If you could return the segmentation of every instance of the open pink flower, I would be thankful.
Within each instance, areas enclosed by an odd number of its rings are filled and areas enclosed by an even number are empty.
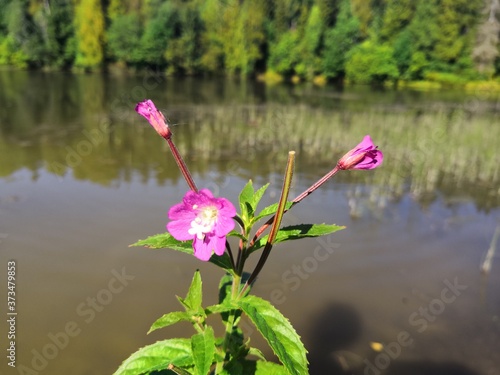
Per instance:
[[[361,143],[344,155],[337,163],[338,168],[343,170],[358,169],[373,169],[381,165],[383,160],[383,153],[376,148],[379,147],[374,145],[369,135],[366,135]]]
[[[166,139],[171,137],[171,132],[168,126],[165,118],[161,112],[157,110],[157,109],[152,101],[148,99],[142,102],[140,102],[136,105],[135,110],[141,115],[146,118],[156,131],[161,136]]]
[[[168,214],[170,221],[167,225],[167,229],[174,238],[181,241],[188,240],[193,240],[194,255],[201,260],[205,261],[209,260],[213,252],[220,256],[225,252],[226,236],[235,226],[233,218],[236,214],[235,208],[231,202],[224,198],[214,198],[211,192],[207,189],[203,189],[198,192],[188,191],[185,195],[182,202],[171,207]]]

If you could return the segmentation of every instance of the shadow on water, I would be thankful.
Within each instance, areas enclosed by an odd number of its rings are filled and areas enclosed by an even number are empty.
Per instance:
[[[316,323],[311,327],[310,338],[311,342],[308,346],[309,353],[308,357],[310,364],[310,374],[324,374],[327,369],[330,374],[344,374],[343,367],[337,357],[333,356],[332,353],[342,350],[352,344],[359,338],[362,326],[360,318],[353,308],[345,304],[330,302],[320,313],[315,316],[313,320]]]
[[[365,358],[348,350],[359,340],[363,330],[362,322],[358,313],[351,306],[341,303],[331,302],[312,318],[313,324],[307,336],[311,342],[307,345],[309,350],[308,359],[310,363],[310,375],[317,375],[329,374],[334,375],[460,375],[478,375],[480,374],[460,364],[452,362],[413,361],[394,359],[388,361],[377,359],[380,353],[373,351]],[[386,354],[385,358],[389,358]]]

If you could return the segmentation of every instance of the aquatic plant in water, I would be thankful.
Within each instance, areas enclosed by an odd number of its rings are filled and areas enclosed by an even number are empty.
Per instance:
[[[307,352],[297,333],[288,320],[270,302],[249,293],[276,243],[331,234],[345,227],[332,224],[306,224],[281,227],[283,215],[337,173],[342,170],[364,170],[373,169],[381,165],[384,157],[367,134],[363,141],[343,156],[330,171],[290,202],[288,196],[292,180],[296,152],[289,152],[284,174],[284,180],[279,201],[259,210],[258,205],[270,184],[255,189],[251,180],[243,188],[239,196],[239,213],[228,199],[214,196],[208,189],[198,189],[186,165],[172,139],[172,133],[165,118],[150,99],[137,104],[136,109],[168,143],[174,157],[189,187],[181,202],[172,206],[168,213],[170,220],[166,226],[167,232],[151,236],[134,244],[151,248],[167,248],[193,255],[203,261],[208,261],[225,271],[219,285],[219,304],[202,307],[202,282],[200,272],[196,271],[185,298],[178,298],[184,310],[165,314],[153,323],[149,332],[183,321],[191,322],[195,333],[189,338],[170,338],[141,348],[124,361],[114,374],[119,375],[148,374],[164,370],[179,374],[308,374]],[[242,314],[246,315],[262,335],[282,363],[278,364],[267,361],[259,350],[251,346],[239,325]],[[220,314],[225,333],[223,337],[216,337],[212,326],[207,323],[207,317]],[[260,258],[251,273],[245,272],[245,262],[251,255],[260,251]],[[238,245],[236,256],[227,237],[236,237]],[[248,356],[259,358],[255,361]]]

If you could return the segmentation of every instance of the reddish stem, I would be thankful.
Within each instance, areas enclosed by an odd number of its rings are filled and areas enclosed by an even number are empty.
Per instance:
[[[294,199],[293,199],[291,208],[313,192],[317,189],[329,179],[334,176],[337,172],[341,170],[337,164],[334,169],[333,169],[311,186]],[[273,223],[275,219],[275,214],[264,224],[258,229],[253,238],[249,244],[250,248],[255,242],[269,226]],[[283,211],[287,212],[288,210]]]

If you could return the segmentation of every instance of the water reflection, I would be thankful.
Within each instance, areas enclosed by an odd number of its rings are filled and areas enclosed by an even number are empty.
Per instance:
[[[164,142],[133,110],[136,102],[150,96],[171,120],[177,144],[200,184],[235,201],[241,187],[252,177],[256,186],[272,182],[264,201],[268,205],[276,200],[288,149],[297,150],[296,177],[292,195],[296,195],[329,170],[338,157],[369,133],[386,155],[383,167],[369,173],[344,172],[310,197],[306,205],[286,217],[287,224],[334,221],[349,227],[334,237],[335,252],[300,279],[299,287],[292,289],[286,275],[309,260],[317,242],[307,241],[271,253],[269,268],[256,285],[255,292],[267,299],[278,289],[286,298],[278,307],[294,324],[309,348],[312,373],[365,373],[365,360],[374,360],[377,354],[369,346],[369,342],[391,343],[403,329],[411,332],[416,342],[391,364],[386,373],[498,374],[500,329],[498,255],[492,257],[491,273],[485,277],[479,271],[496,229],[500,197],[498,101],[495,97],[466,97],[460,93],[382,92],[371,93],[358,88],[343,91],[305,86],[267,87],[249,82],[186,79],[173,81],[153,74],[138,76],[68,75],[61,73],[0,72],[0,148],[1,152],[0,233],[2,256],[19,260],[23,290],[20,305],[24,310],[20,363],[30,364],[33,349],[42,350],[49,332],[59,332],[67,321],[76,320],[83,332],[47,368],[47,373],[110,373],[134,350],[159,338],[187,336],[186,326],[145,336],[150,323],[162,314],[178,308],[173,294],[183,295],[195,268],[201,268],[209,305],[218,297],[208,289],[217,284],[220,274],[213,268],[181,254],[126,248],[133,241],[164,230],[167,207],[182,196],[186,187]],[[110,270],[125,267],[136,279],[87,326],[74,308],[107,285]],[[445,280],[457,278],[469,288],[421,334],[408,321],[409,316],[439,297]]]

